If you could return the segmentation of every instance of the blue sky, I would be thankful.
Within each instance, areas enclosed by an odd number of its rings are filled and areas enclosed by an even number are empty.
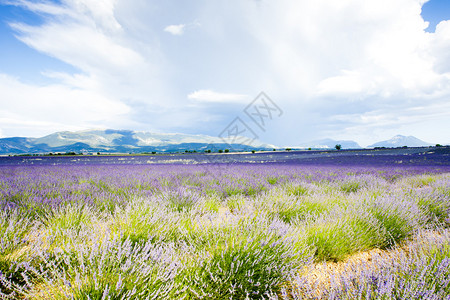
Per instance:
[[[123,0],[0,0],[0,136],[42,136],[56,131],[107,128],[162,132],[198,133],[218,136],[236,117],[240,117],[258,136],[261,141],[283,146],[324,138],[352,139],[364,146],[400,134],[415,136],[432,143],[450,143],[450,20],[450,0],[316,0],[193,0],[189,1]],[[256,126],[243,111],[262,90],[282,109],[283,114],[267,121],[264,129]]]

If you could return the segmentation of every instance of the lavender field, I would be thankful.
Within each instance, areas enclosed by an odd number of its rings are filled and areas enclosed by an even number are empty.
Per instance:
[[[216,160],[200,155],[159,156],[27,158],[1,158],[0,166],[0,299],[450,299],[450,167],[447,154],[433,152],[426,155],[416,151],[409,153],[366,153],[312,154],[308,157],[281,154],[218,156]]]

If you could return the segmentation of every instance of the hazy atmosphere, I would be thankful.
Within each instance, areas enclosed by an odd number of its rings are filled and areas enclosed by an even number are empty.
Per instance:
[[[124,129],[157,132],[176,132],[217,136],[237,117],[241,118],[263,142],[283,146],[321,138],[353,139],[363,146],[400,134],[412,135],[431,143],[449,143],[450,111],[450,0],[319,0],[315,1],[281,0],[150,1],[136,0],[70,0],[54,1],[0,0],[0,137],[24,136],[37,137],[63,130],[81,130],[95,128]],[[258,128],[243,111],[261,91],[265,92],[282,111],[268,118],[264,128]]]

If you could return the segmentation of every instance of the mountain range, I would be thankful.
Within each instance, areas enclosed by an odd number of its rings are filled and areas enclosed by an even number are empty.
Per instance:
[[[13,137],[0,139],[0,154],[48,153],[53,152],[57,153],[72,152],[93,153],[97,152],[112,153],[172,152],[199,151],[210,150],[215,151],[228,148],[233,151],[270,150],[278,147],[268,144],[264,144],[258,141],[247,141],[243,138],[238,138],[234,140],[204,135],[198,135],[175,133],[162,133],[140,132],[125,130],[105,129],[107,130],[89,130],[73,132],[68,131],[58,132],[39,138]],[[362,148],[355,141],[345,140],[322,139],[301,144],[293,148],[334,149],[336,144],[340,144],[343,149],[357,149]],[[432,145],[414,137],[398,135],[389,140],[376,143],[368,147],[400,147],[405,146],[412,147]]]
[[[230,139],[225,139],[204,135],[195,135],[175,133],[161,133],[139,132],[127,130],[117,130],[107,129],[105,130],[89,130],[73,132],[68,131],[58,132],[39,138],[28,138],[20,137],[4,138],[0,139],[0,154],[42,153],[55,152],[77,152],[90,153],[94,152],[117,153],[166,152],[195,151],[214,150],[230,148],[233,151],[249,151],[259,149],[273,149],[274,145],[263,144],[256,140],[245,142],[245,138],[236,138],[235,140],[244,142],[237,143]]]
[[[331,139],[326,139],[316,140],[299,144],[297,148],[302,148],[323,149],[334,149],[337,144],[341,145],[342,150],[343,149],[358,149],[362,148],[357,142],[350,140],[335,140]]]
[[[401,147],[405,146],[410,147],[422,147],[431,146],[432,144],[423,141],[413,136],[397,135],[388,140],[378,142],[371,145],[367,146],[367,148],[383,147],[390,148]],[[306,148],[319,149],[334,149],[336,145],[340,144],[342,149],[358,149],[362,148],[357,142],[350,140],[342,140],[324,139],[316,140],[301,144],[297,147],[302,149]]]
[[[431,146],[432,144],[423,141],[413,136],[409,136],[397,135],[392,138],[388,140],[378,142],[368,146],[369,148],[382,147],[401,147],[405,146],[410,147],[414,147]]]

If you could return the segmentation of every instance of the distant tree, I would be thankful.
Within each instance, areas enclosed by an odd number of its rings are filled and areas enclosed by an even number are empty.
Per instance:
[[[211,153],[211,150],[209,149],[208,148],[207,153]]]
[[[273,149],[273,151],[276,151],[276,149]]]
[[[254,153],[257,151],[253,150],[250,152]]]
[[[336,150],[340,150],[342,148],[340,144],[336,144],[335,147]]]
[[[289,148],[286,148],[286,151],[291,151],[293,149]]]
[[[442,147],[442,145],[440,144],[436,144],[435,148],[436,147]]]
[[[100,155],[102,153],[98,152],[97,151],[97,155]]]
[[[225,151],[225,153],[229,153],[229,149],[225,149],[224,153]]]
[[[221,149],[218,150],[219,153],[223,153],[223,150]]]
[[[308,150],[311,150],[311,148],[308,148]]]
[[[152,154],[156,154],[155,150],[154,152],[153,150]]]

